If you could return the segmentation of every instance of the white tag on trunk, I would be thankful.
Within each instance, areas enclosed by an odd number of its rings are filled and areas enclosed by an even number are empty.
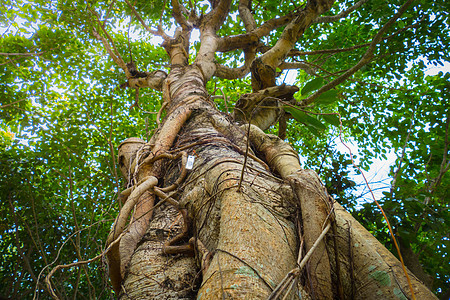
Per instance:
[[[186,169],[189,170],[191,170],[193,167],[194,162],[195,158],[195,156],[193,156],[189,155],[187,159],[186,165]]]

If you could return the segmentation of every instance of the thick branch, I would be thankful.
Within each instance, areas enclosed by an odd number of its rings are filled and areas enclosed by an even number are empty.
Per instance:
[[[255,20],[250,10],[251,8],[251,1],[249,0],[240,0],[238,8],[239,12],[239,16],[240,16],[244,24],[246,31],[249,32],[253,31],[256,27],[257,25]]]
[[[322,1],[308,1],[308,3],[304,10],[289,24],[285,28],[277,43],[271,49],[261,56],[261,60],[264,65],[272,67],[274,69],[279,66],[290,51],[294,46],[298,39],[311,24],[316,17],[330,9],[334,1],[320,0]]]
[[[189,56],[189,43],[190,35],[192,27],[183,26],[177,28],[174,34],[174,37],[164,41],[162,44],[169,56],[172,65],[186,66],[188,64]]]
[[[244,52],[245,57],[245,61],[243,65],[243,66],[236,68],[230,68],[226,66],[216,63],[216,68],[217,68],[214,75],[221,78],[226,79],[237,79],[245,77],[250,71],[250,67],[256,55],[254,50],[253,49]]]
[[[232,51],[238,49],[244,49],[252,45],[254,45],[258,43],[260,36],[254,31],[249,33],[234,36],[230,36],[222,37],[218,39],[218,46],[217,51],[220,52],[227,52]],[[269,35],[270,31],[269,32],[264,35]]]
[[[145,73],[148,75],[145,77],[130,78],[128,81],[128,86],[132,88],[138,88],[147,87],[160,91],[162,90],[163,83],[167,76],[167,75],[164,71],[159,70],[149,73]]]
[[[217,49],[217,37],[215,33],[212,29],[208,27],[201,31],[201,43],[199,51],[194,63],[201,71],[203,75],[205,82],[209,80],[214,74],[216,70],[215,57],[215,53]]]
[[[260,57],[254,60],[251,67],[252,79],[252,85],[253,91],[256,91],[270,87],[275,85],[276,69],[283,62],[287,55],[293,48],[299,38],[312,23],[313,20],[319,15],[330,9],[334,1],[335,0],[321,0],[319,1],[309,1],[306,6],[284,29],[280,37],[274,46],[266,52]]]
[[[188,28],[192,27],[192,25],[188,23],[188,21],[183,14],[183,12],[187,12],[186,8],[182,5],[181,6],[178,0],[172,0],[173,16],[178,23],[179,24],[184,28],[186,27]]]
[[[393,25],[396,20],[406,11],[408,7],[414,0],[408,0],[400,7],[398,11],[379,31],[375,36],[366,52],[358,63],[343,74],[334,80],[327,84],[322,87],[312,95],[302,101],[299,105],[302,106],[306,106],[310,104],[323,93],[335,87],[344,81],[358,71],[362,67],[371,61],[373,57],[373,53],[377,45],[382,39],[383,34],[387,31],[389,27]]]
[[[226,52],[231,51],[237,49],[243,49],[247,47],[252,44],[257,43],[261,37],[268,36],[272,30],[274,30],[287,24],[293,20],[297,14],[297,12],[280,17],[272,19],[267,21],[259,27],[248,33],[234,36],[229,36],[223,37],[218,40],[218,47],[217,51],[222,52]]]
[[[301,62],[283,62],[278,68],[282,70],[296,69],[300,69],[311,75],[312,75],[316,74],[315,70],[309,65]]]
[[[218,30],[225,20],[228,15],[232,0],[217,0],[220,2],[213,9],[205,18],[202,23],[202,27],[203,26],[211,28],[215,33]]]

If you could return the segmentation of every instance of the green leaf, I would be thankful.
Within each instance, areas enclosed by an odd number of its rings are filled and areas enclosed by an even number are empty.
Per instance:
[[[299,110],[295,109],[291,107],[285,106],[284,109],[287,112],[291,114],[294,118],[295,119],[299,122],[304,123],[304,120],[307,114]]]
[[[336,90],[330,90],[328,91],[323,93],[317,98],[315,102],[318,104],[323,105],[329,105],[333,103],[338,100],[337,94],[338,96],[338,91]]]
[[[318,77],[306,83],[304,87],[302,88],[301,93],[302,95],[306,95],[309,93],[318,89],[322,86],[323,82],[323,78],[319,77]]]
[[[306,123],[311,125],[319,130],[325,130],[327,127],[315,117],[311,116],[306,114]]]
[[[327,115],[322,115],[322,116],[326,122],[330,124],[338,127],[340,124],[338,115],[334,114],[325,114]]]
[[[316,136],[320,136],[319,132],[315,127],[306,125],[306,127],[310,132]]]
[[[306,113],[302,111],[295,109],[291,107],[284,107],[284,109],[288,112],[298,121],[308,126],[311,126],[318,130],[323,130],[327,128],[327,127],[314,117],[309,115]]]

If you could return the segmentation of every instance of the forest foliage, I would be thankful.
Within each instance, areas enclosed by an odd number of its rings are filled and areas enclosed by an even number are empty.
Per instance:
[[[148,140],[156,126],[156,114],[162,105],[161,92],[141,88],[137,106],[135,90],[121,87],[126,81],[124,74],[109,57],[102,44],[92,34],[103,25],[124,59],[134,61],[140,71],[168,70],[167,56],[158,39],[147,33],[124,0],[90,1],[6,1],[0,8],[0,254],[0,295],[15,298],[48,297],[43,279],[54,266],[92,258],[104,250],[106,237],[119,208],[117,198],[124,185],[117,168],[117,147],[127,137],[138,137]],[[388,31],[375,49],[372,60],[342,84],[324,94],[305,111],[286,108],[292,117],[288,121],[286,138],[300,154],[304,167],[317,171],[331,194],[389,249],[395,253],[384,219],[374,203],[360,197],[359,176],[340,140],[357,146],[356,161],[366,173],[375,159],[384,159],[392,162],[386,185],[378,199],[393,226],[410,267],[424,272],[427,285],[438,295],[445,293],[450,283],[450,222],[449,131],[450,65],[450,2],[443,0],[417,0]],[[332,18],[356,3],[352,0],[336,1],[330,12],[307,30],[297,44],[297,53],[288,59],[296,71],[287,65],[278,69],[277,83],[292,82],[301,89],[295,96],[300,101],[356,64],[377,32],[392,16],[403,1],[369,0],[343,18]],[[113,294],[108,279],[105,262],[100,260],[77,268],[68,268],[56,273],[53,278],[55,288],[66,298],[111,298]],[[207,87],[217,105],[223,112],[230,111],[240,96],[251,91],[250,78],[231,80],[212,78]],[[161,24],[167,32],[175,32],[175,23],[171,16],[170,1],[134,1],[134,8],[149,25]],[[305,1],[253,0],[252,5],[257,23],[300,9]],[[238,1],[234,1],[232,11],[218,34],[224,36],[242,33],[243,24],[237,13]],[[216,61],[230,67],[240,66],[244,60],[242,52],[233,51],[217,54]],[[200,12],[210,10],[208,1],[183,1],[188,8],[191,3]],[[261,42],[273,46],[282,31],[279,27]],[[192,60],[200,45],[194,39],[190,46]],[[279,128],[276,124],[267,131],[277,133]]]

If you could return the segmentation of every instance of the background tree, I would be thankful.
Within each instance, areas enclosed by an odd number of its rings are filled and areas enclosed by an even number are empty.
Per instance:
[[[443,299],[448,299],[448,198],[449,139],[448,73],[428,75],[427,68],[448,62],[448,3],[444,1],[313,1],[302,3],[264,1],[154,2],[9,1],[1,9],[2,37],[0,41],[1,137],[1,294],[13,298],[49,297],[50,290],[43,280],[53,268],[51,291],[61,298],[113,298],[104,259],[55,271],[54,266],[94,258],[106,249],[105,240],[121,207],[127,185],[119,176],[116,148],[128,137],[136,136],[151,142],[138,153],[155,162],[133,174],[136,183],[145,182],[154,185],[148,176],[157,176],[161,188],[176,184],[174,191],[152,189],[161,205],[154,211],[143,201],[155,196],[129,197],[123,208],[136,199],[135,224],[123,232],[121,257],[110,256],[110,272],[125,279],[123,297],[159,292],[179,298],[205,294],[208,285],[220,295],[244,292],[266,297],[295,265],[298,252],[303,256],[317,237],[306,233],[320,228],[308,229],[304,216],[309,210],[302,205],[301,214],[289,183],[302,202],[315,197],[297,193],[315,176],[307,172],[290,179],[284,173],[287,158],[293,153],[285,149],[282,161],[270,154],[287,145],[252,128],[239,129],[234,122],[251,123],[290,142],[305,162],[304,168],[316,169],[330,193],[396,255],[382,216],[372,202],[359,202],[349,172],[351,165],[348,155],[338,150],[339,136],[359,146],[359,164],[367,170],[373,158],[397,155],[391,173],[391,186],[380,200],[399,239],[401,252],[409,269]],[[326,239],[326,250],[316,251],[295,289],[314,297],[358,298],[378,292],[410,297],[402,272],[371,270],[366,274],[359,272],[357,260],[348,259],[349,247],[338,247],[343,231],[336,231]],[[238,211],[241,223],[227,228],[243,235],[222,237],[217,230],[226,231],[215,222]],[[188,236],[176,243],[171,239],[189,218],[192,222]],[[186,155],[195,156],[194,169],[183,178]],[[241,253],[236,251],[248,237],[256,248]],[[162,248],[171,253],[195,251],[195,260],[185,255],[162,256]],[[252,252],[262,256],[269,248],[271,256],[253,264]],[[282,84],[293,76],[300,89]],[[128,270],[127,263],[136,243],[139,247]],[[250,212],[257,213],[267,226],[263,228]],[[234,183],[247,201],[232,202],[239,198]],[[177,271],[186,277],[169,281]],[[237,269],[233,280],[226,268]],[[325,252],[329,256],[327,265],[320,258]],[[166,112],[162,123],[157,111]],[[339,128],[338,111],[341,116],[343,132]],[[248,227],[248,236],[238,229]],[[320,226],[326,221],[315,216]],[[165,160],[155,160],[163,152]],[[148,291],[132,284],[148,286]],[[263,170],[266,163],[272,171]],[[384,288],[372,289],[378,283]]]

